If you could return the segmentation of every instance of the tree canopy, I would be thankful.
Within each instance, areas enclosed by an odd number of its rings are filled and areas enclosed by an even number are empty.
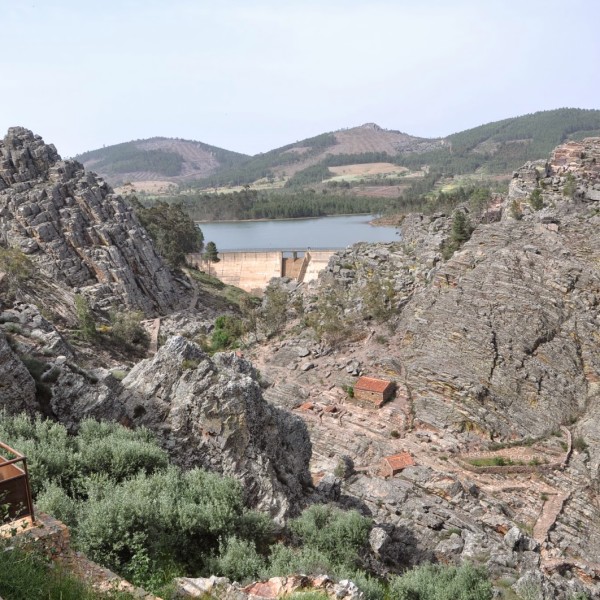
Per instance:
[[[160,201],[149,207],[143,206],[135,197],[132,202],[137,217],[147,230],[153,240],[157,250],[169,263],[175,269],[185,263],[185,254],[201,252],[203,245],[203,234],[184,209],[182,203],[168,203]]]

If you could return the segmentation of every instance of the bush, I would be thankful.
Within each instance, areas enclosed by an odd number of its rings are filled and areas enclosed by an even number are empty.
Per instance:
[[[79,333],[83,339],[90,341],[96,338],[97,335],[94,316],[91,310],[87,299],[81,295],[77,294],[75,297],[75,309],[78,322]]]
[[[355,567],[359,561],[359,553],[366,545],[371,525],[371,520],[361,515],[356,511],[343,511],[329,505],[313,505],[304,511],[300,517],[290,522],[290,529],[301,541],[303,546],[317,551],[323,554],[331,564],[349,567]]]
[[[264,571],[265,565],[264,559],[259,555],[253,542],[241,539],[234,535],[228,538],[220,544],[220,553],[218,557],[215,561],[211,572],[217,572],[233,581],[237,581],[242,582],[259,578],[260,573]]]
[[[516,220],[520,220],[523,218],[523,214],[520,203],[515,199],[514,198],[510,205],[510,213],[512,217]]]
[[[573,439],[573,445],[572,443],[573,448],[579,452],[583,452],[587,450],[588,446],[587,442],[585,440],[582,436],[578,436]]]
[[[536,187],[530,196],[529,201],[531,208],[536,211],[542,209],[544,205],[542,197],[541,189]]]
[[[243,323],[240,319],[227,315],[222,315],[217,318],[215,322],[215,328],[212,334],[210,350],[214,352],[225,349],[236,348],[239,344],[239,339],[242,335],[244,331]]]
[[[0,247],[0,272],[6,273],[2,283],[7,291],[7,296],[9,300],[13,300],[19,292],[20,288],[28,282],[34,273],[34,266],[30,259],[20,250],[16,248],[8,248]]]
[[[143,313],[135,311],[127,312],[123,312],[113,311],[110,316],[112,326],[110,332],[110,336],[116,343],[128,346],[137,346],[143,349],[147,349],[149,345],[150,339],[148,333],[141,323],[144,317]]]
[[[259,315],[261,322],[269,335],[275,334],[283,329],[286,323],[287,310],[289,303],[289,292],[279,285],[269,285],[265,291],[262,306]]]
[[[565,178],[565,182],[563,188],[563,195],[568,198],[573,198],[575,194],[576,190],[576,182],[574,177],[572,173],[568,173]]]
[[[402,576],[394,578],[390,583],[389,594],[390,600],[489,600],[493,597],[492,586],[483,570],[477,569],[467,563],[459,567],[452,567],[430,564],[415,568]]]

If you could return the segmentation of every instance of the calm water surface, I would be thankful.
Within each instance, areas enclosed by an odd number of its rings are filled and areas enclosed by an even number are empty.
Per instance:
[[[357,242],[384,242],[397,241],[399,237],[394,227],[375,227],[368,223],[377,216],[373,215],[349,215],[302,219],[267,221],[251,221],[199,223],[205,242],[214,241],[219,251],[323,248],[332,249],[344,248]]]

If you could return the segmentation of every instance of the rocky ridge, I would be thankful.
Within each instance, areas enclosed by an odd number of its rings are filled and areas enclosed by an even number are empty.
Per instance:
[[[40,137],[21,127],[10,128],[0,147],[0,242],[5,246],[17,247],[24,252],[46,278],[63,289],[78,291],[87,297],[96,309],[118,305],[152,314],[163,313],[173,309],[179,302],[178,287],[165,263],[156,253],[148,235],[133,213],[132,208],[102,180],[92,173],[86,173],[79,162],[61,159],[54,146],[45,144]],[[43,298],[37,298],[34,289],[30,297],[44,302]]]
[[[468,559],[486,565],[495,579],[510,581],[516,591],[534,586],[543,598],[565,598],[584,589],[593,597],[600,597],[597,491],[600,444],[597,414],[600,361],[597,346],[600,242],[598,238],[600,139],[590,139],[557,148],[548,162],[528,164],[515,173],[498,222],[479,224],[468,242],[445,262],[441,251],[452,221],[448,215],[409,216],[402,225],[402,241],[394,244],[359,245],[335,255],[318,283],[303,290],[307,315],[319,310],[319,300],[331,291],[348,301],[338,306],[339,313],[354,324],[349,337],[317,342],[309,331],[290,333],[278,344],[255,351],[255,364],[269,373],[268,400],[291,408],[307,422],[314,448],[311,470],[315,478],[327,481],[345,455],[355,464],[354,472],[339,488],[328,486],[332,498],[347,506],[360,506],[374,516],[382,531],[375,542],[381,561],[391,569],[425,560],[452,562]],[[378,411],[354,404],[344,391],[361,373],[395,379],[399,388],[395,399]],[[518,473],[502,468],[475,470],[465,468],[465,461],[487,449],[490,455],[507,453],[494,447],[511,447],[515,457],[530,457],[532,443],[535,457]],[[367,284],[375,278],[385,294],[390,290],[394,309],[382,324],[365,314]],[[417,463],[392,479],[384,480],[377,469],[383,456],[408,450]],[[575,443],[573,453],[561,467],[544,468],[568,441],[559,428],[566,425]],[[541,195],[541,206],[534,207],[532,196]]]
[[[581,590],[600,598],[600,512],[597,501],[600,429],[596,419],[600,370],[596,348],[598,271],[596,158],[600,159],[600,141],[589,140],[558,150],[547,165],[527,165],[515,174],[500,223],[478,225],[471,239],[446,262],[441,251],[451,226],[447,215],[407,217],[401,243],[354,246],[333,258],[327,273],[304,293],[307,319],[319,311],[319,301],[334,285],[347,301],[340,311],[355,327],[348,339],[318,341],[306,326],[289,330],[282,339],[249,349],[246,353],[264,374],[261,383],[252,363],[230,352],[210,358],[182,336],[169,339],[152,358],[138,363],[122,381],[104,368],[83,371],[50,325],[32,305],[16,304],[0,315],[11,342],[0,332],[1,397],[10,410],[35,409],[36,386],[13,346],[40,347],[50,355],[42,380],[52,393],[46,410],[73,429],[86,415],[153,429],[179,464],[204,466],[243,480],[250,501],[281,521],[311,495],[307,461],[317,488],[311,496],[361,510],[375,519],[370,541],[372,554],[366,558],[378,573],[396,572],[425,560],[453,563],[467,560],[487,567],[495,581],[503,581],[519,592],[535,587],[540,598],[565,600]],[[344,390],[362,373],[396,379],[396,398],[379,410],[354,404]],[[465,469],[466,461],[483,453],[537,458],[520,471]],[[417,464],[386,480],[378,469],[383,456],[407,450]],[[367,314],[372,299],[365,291],[373,281],[387,293],[383,322]],[[563,444],[567,454],[559,467],[544,464],[545,457],[562,456]],[[543,207],[534,211],[530,195],[539,188]],[[26,329],[27,336],[9,332],[12,326]],[[520,219],[508,214],[517,200]]]

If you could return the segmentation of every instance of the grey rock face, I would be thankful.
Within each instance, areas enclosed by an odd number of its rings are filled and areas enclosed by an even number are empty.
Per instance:
[[[5,410],[12,415],[23,411],[32,412],[37,408],[37,404],[35,395],[36,389],[34,380],[24,365],[13,352],[10,347],[4,334],[0,330],[0,410]]]
[[[92,173],[87,173],[77,161],[62,161],[54,146],[45,144],[40,137],[21,127],[10,128],[0,147],[0,238],[7,244],[20,247],[46,276],[71,288],[79,288],[100,308],[118,304],[150,313],[162,313],[173,307],[177,301],[176,285],[168,269],[156,252],[147,233],[137,220],[130,206],[119,196],[115,195],[107,184]]]
[[[311,445],[305,425],[300,419],[265,402],[255,372],[250,363],[232,353],[217,354],[211,359],[194,344],[181,337],[173,337],[161,348],[153,359],[139,362],[122,382],[123,389],[117,401],[108,407],[110,412],[103,417],[148,427],[157,433],[177,463],[187,467],[200,466],[243,480],[251,504],[269,512],[275,519],[281,519],[298,505],[311,483],[308,467],[311,453]]]
[[[581,190],[595,188],[600,180],[597,163],[600,158],[600,140],[588,140],[578,144],[577,157],[559,159],[563,154],[559,147],[548,165],[527,165],[515,175],[505,209],[540,186],[546,207],[539,211],[525,211],[522,220],[508,219],[499,224],[479,225],[468,243],[448,261],[437,267],[430,286],[419,289],[402,315],[400,359],[404,364],[417,418],[435,427],[459,429],[474,426],[492,436],[538,436],[578,416],[597,403],[600,360],[596,347],[600,246],[594,203],[590,200],[564,195],[569,173]]]

